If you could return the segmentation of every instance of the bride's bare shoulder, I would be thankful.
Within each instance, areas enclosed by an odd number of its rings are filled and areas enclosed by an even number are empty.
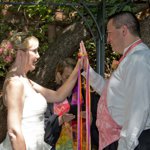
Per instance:
[[[5,83],[4,81],[3,92],[3,101],[6,106],[9,104],[7,103],[11,101],[8,100],[13,98],[11,97],[17,97],[17,95],[23,95],[24,91],[24,87],[23,83],[20,79],[20,78],[16,76],[14,77],[6,78]]]
[[[4,83],[4,88],[7,88],[5,87],[10,88],[14,88],[14,87],[18,88],[23,86],[23,83],[19,76],[15,76],[7,78],[6,79]]]

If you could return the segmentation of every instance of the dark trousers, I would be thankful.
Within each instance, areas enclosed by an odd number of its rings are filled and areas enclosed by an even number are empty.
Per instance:
[[[150,129],[146,130],[144,130],[141,134],[138,140],[139,140],[139,145],[134,149],[137,150],[150,150]],[[111,144],[102,150],[117,150],[118,145],[118,141],[115,142]]]

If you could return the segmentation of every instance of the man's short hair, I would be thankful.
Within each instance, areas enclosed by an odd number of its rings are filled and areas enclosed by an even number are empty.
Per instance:
[[[112,20],[114,25],[116,28],[120,28],[121,26],[126,25],[128,28],[130,32],[131,33],[136,36],[140,36],[140,27],[139,20],[137,18],[132,12],[128,11],[120,11],[122,12],[118,12],[112,15],[108,18],[108,21]]]

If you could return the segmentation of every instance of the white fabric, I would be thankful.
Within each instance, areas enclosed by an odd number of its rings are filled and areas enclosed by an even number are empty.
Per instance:
[[[40,93],[36,93],[27,82],[27,81],[22,78],[21,79],[24,84],[25,94],[24,107],[23,111],[22,124],[22,129],[25,140],[27,150],[50,150],[50,146],[44,142],[44,112],[45,112],[47,107],[47,103],[45,99]],[[6,138],[0,146],[0,150],[12,150],[8,134]]]
[[[138,138],[142,131],[146,129],[150,129],[150,50],[145,44],[141,43],[132,50],[123,60],[118,67],[113,73],[110,79],[109,85],[107,93],[107,102],[109,111],[112,117],[117,123],[123,127],[121,131],[120,139],[119,141],[118,150],[133,150],[138,144]],[[101,94],[105,81],[102,77],[101,77],[90,67],[90,83],[93,88],[100,94]]]

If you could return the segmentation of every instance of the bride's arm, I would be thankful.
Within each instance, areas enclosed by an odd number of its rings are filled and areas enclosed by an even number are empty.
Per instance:
[[[82,60],[80,59],[79,59],[72,73],[63,85],[56,91],[46,88],[32,81],[31,80],[34,89],[38,92],[42,94],[47,100],[49,102],[59,102],[64,100],[69,94],[72,90],[77,80],[78,72],[78,70],[80,66]]]
[[[22,117],[24,101],[24,87],[22,83],[16,78],[13,79],[7,82],[4,91],[4,99],[6,103],[8,112],[7,117],[7,126],[8,134],[10,138],[10,140],[12,147],[13,150],[26,150],[26,147],[24,137],[22,131]]]

